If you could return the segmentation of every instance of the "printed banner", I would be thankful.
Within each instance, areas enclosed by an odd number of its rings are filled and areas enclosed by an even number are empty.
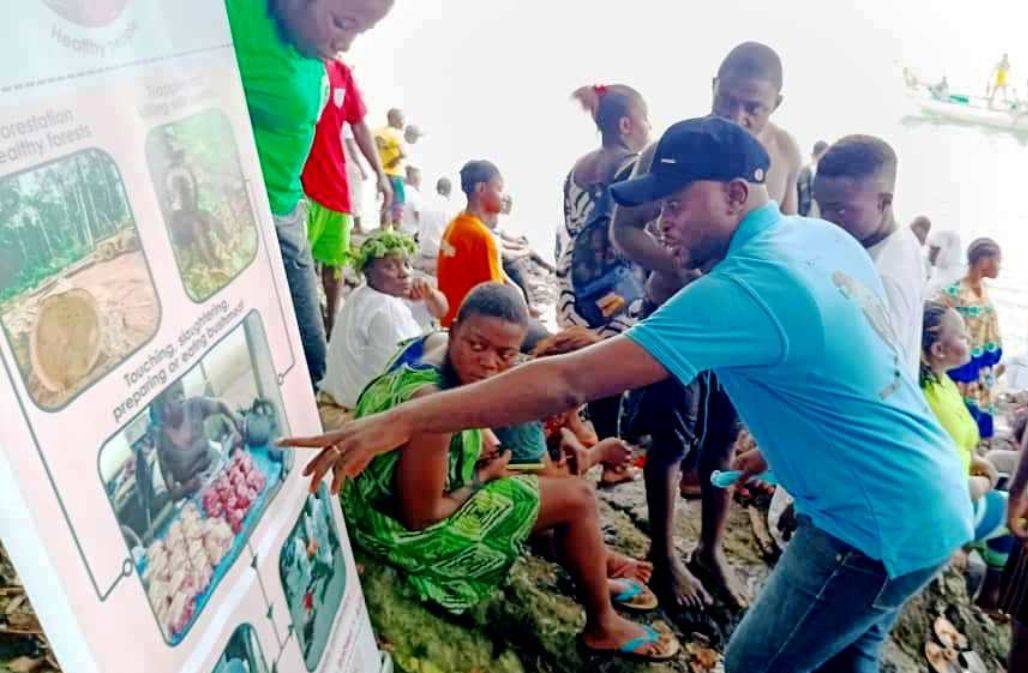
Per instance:
[[[0,252],[0,503],[3,513],[2,536],[65,671],[80,673],[304,673],[379,670],[379,661],[338,502],[323,491],[311,497],[300,471],[307,457],[274,446],[287,433],[314,433],[320,428],[247,115],[224,6],[212,0],[25,0],[0,30]]]

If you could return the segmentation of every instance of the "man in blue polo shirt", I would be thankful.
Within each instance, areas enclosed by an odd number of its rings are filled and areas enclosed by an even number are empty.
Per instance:
[[[704,117],[673,125],[659,141],[650,173],[612,187],[614,198],[626,206],[661,201],[660,230],[681,265],[706,272],[627,334],[565,356],[538,360],[486,381],[417,400],[380,416],[360,419],[327,436],[290,441],[292,445],[324,448],[307,469],[315,484],[331,469],[337,479],[359,471],[373,456],[403,445],[412,432],[453,432],[468,427],[497,427],[532,419],[674,375],[686,384],[702,371],[714,370],[762,450],[741,456],[738,467],[753,475],[769,467],[795,498],[801,525],[763,590],[732,637],[726,652],[727,673],[832,671],[877,672],[880,649],[904,602],[921,589],[972,534],[970,507],[951,440],[937,424],[902,361],[900,346],[892,340],[883,288],[868,254],[848,234],[821,220],[783,216],[762,185],[770,160],[757,139],[733,122]]]

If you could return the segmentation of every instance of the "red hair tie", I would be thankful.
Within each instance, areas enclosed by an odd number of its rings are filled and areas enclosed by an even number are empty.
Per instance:
[[[604,96],[608,91],[608,87],[605,85],[594,85],[593,89],[597,96],[600,97]]]

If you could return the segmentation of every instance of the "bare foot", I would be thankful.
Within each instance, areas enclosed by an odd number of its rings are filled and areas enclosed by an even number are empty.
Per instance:
[[[610,468],[605,465],[598,485],[602,488],[610,488],[625,483],[635,481],[637,477],[636,473],[632,468],[625,466],[618,468]]]
[[[599,652],[618,652],[620,648],[633,640],[646,638],[653,630],[613,613],[604,623],[588,624],[581,637],[583,642],[589,649]],[[637,657],[650,658],[657,660],[665,660],[675,656],[680,648],[680,644],[673,634],[662,632],[655,642],[645,642],[627,654]]]
[[[707,587],[730,606],[736,609],[742,609],[748,606],[748,600],[745,589],[735,572],[728,564],[724,556],[723,551],[719,550],[712,555],[697,549],[689,560],[688,567]]]
[[[713,603],[712,598],[703,585],[675,555],[670,558],[653,558],[653,575],[650,584],[665,608],[673,611],[686,610],[701,610]]]
[[[614,468],[619,468],[628,464],[632,456],[632,446],[618,438],[612,437],[603,440],[598,443],[592,448],[591,453],[594,463],[602,463],[605,467]]]
[[[648,561],[636,559],[614,551],[608,551],[607,558],[607,577],[613,579],[635,579],[647,584],[653,573],[653,564]]]

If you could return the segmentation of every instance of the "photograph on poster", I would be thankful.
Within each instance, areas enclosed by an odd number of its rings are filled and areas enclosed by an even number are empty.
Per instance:
[[[346,560],[341,550],[339,534],[332,514],[331,497],[323,485],[317,493],[308,496],[298,520],[283,546],[279,562],[280,575],[286,597],[293,629],[308,669],[313,672],[317,667],[324,651],[337,613],[346,589]]]
[[[257,229],[230,122],[219,110],[208,111],[150,130],[146,145],[147,161],[179,272],[189,297],[197,303],[206,300],[226,285],[254,260],[257,249]]]
[[[119,171],[109,154],[97,149],[88,149],[0,179],[0,320],[29,395],[40,407],[51,411],[61,407],[136,351],[156,333],[160,318],[160,306]]]
[[[81,26],[91,28],[106,26],[118,18],[128,3],[128,0],[41,0],[51,9],[66,20]]]
[[[164,637],[172,645],[180,643],[218,585],[243,550],[245,543],[291,466],[292,454],[275,447],[275,440],[288,431],[282,401],[260,315],[253,311],[240,325],[210,349],[186,374],[167,387],[154,401],[101,447],[98,469],[101,480]]]
[[[225,649],[211,673],[270,673],[271,669],[268,666],[254,628],[248,624],[242,624],[233,633]]]

